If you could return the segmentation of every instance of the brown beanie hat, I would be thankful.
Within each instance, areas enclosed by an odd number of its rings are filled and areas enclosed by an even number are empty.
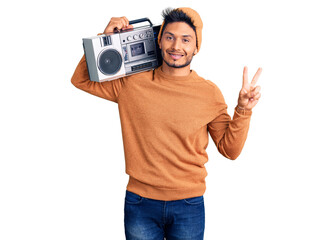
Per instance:
[[[181,11],[185,13],[188,17],[190,17],[196,29],[197,45],[198,52],[199,52],[202,40],[202,33],[203,23],[201,19],[199,14],[194,10],[190,8],[182,7],[183,8],[178,8],[174,10],[177,11]],[[160,44],[161,34],[162,36],[162,30],[165,22],[163,20],[163,22],[160,29],[158,37],[158,44]]]

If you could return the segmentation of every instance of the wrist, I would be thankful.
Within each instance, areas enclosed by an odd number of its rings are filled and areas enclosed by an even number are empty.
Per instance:
[[[242,107],[238,105],[236,107],[236,111],[241,114],[251,113],[252,112],[251,109],[247,109],[244,107]]]

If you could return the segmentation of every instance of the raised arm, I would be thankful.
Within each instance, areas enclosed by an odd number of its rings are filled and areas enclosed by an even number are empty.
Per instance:
[[[124,83],[124,82],[123,78],[116,79],[111,81],[99,82],[95,82],[90,80],[87,67],[85,56],[83,56],[80,61],[76,68],[76,69],[72,77],[71,81],[74,86],[84,91],[96,96],[112,101],[117,103],[118,101],[118,96]]]
[[[248,78],[247,67],[245,67],[243,73],[243,83],[242,88],[239,94],[238,104],[234,112],[232,121],[227,112],[227,104],[221,114],[208,124],[208,130],[218,150],[221,154],[229,159],[234,160],[239,156],[242,150],[246,140],[249,128],[251,115],[252,115],[252,109],[258,102],[261,95],[259,86],[255,86],[261,73],[262,69],[259,68],[251,82],[252,83],[248,83]],[[224,103],[224,99],[221,92],[219,90],[220,98]]]

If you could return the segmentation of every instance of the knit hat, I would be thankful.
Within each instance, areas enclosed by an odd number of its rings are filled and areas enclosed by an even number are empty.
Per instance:
[[[201,19],[199,14],[194,10],[190,8],[182,7],[183,8],[178,8],[174,10],[177,11],[181,11],[185,13],[188,17],[190,17],[196,29],[197,47],[198,52],[199,52],[202,40],[202,33],[203,23]],[[163,21],[163,22],[160,29],[158,37],[158,44],[160,44],[161,34],[162,36],[162,31],[165,21]]]

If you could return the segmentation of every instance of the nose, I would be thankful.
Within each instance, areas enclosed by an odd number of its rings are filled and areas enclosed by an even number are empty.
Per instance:
[[[177,50],[181,49],[181,39],[177,38],[175,38],[175,40],[173,42],[172,47],[176,50]]]

